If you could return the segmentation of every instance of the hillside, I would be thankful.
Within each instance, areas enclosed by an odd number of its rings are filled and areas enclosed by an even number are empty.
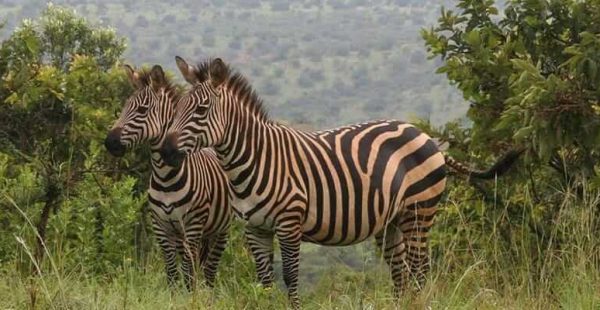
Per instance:
[[[173,57],[177,55],[198,60],[212,56],[220,56],[246,75],[266,102],[273,116],[289,122],[302,123],[322,128],[369,119],[394,118],[409,120],[415,117],[429,119],[436,125],[463,115],[467,105],[443,76],[435,74],[434,60],[427,60],[419,30],[434,23],[442,5],[451,6],[453,2],[446,0],[428,1],[406,0],[389,1],[343,0],[315,1],[247,0],[225,1],[214,0],[196,1],[104,1],[66,0],[53,3],[71,7],[94,23],[113,26],[119,34],[128,38],[128,47],[125,54],[126,62],[138,65],[160,63],[171,70],[175,69]],[[11,32],[22,18],[37,16],[46,5],[41,1],[2,0],[0,8],[0,17],[8,23],[1,36]]]

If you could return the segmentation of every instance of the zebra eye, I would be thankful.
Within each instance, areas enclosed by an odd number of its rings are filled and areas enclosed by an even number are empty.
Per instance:
[[[207,111],[208,107],[203,105],[200,105],[196,107],[196,111],[194,111],[198,114],[202,115]]]
[[[144,114],[147,112],[148,108],[144,106],[139,106],[136,110],[137,113]]]

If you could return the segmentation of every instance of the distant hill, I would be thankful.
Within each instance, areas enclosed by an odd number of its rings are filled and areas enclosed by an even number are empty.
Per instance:
[[[435,22],[442,6],[451,7],[453,0],[402,0],[392,1],[336,0],[321,1],[311,0],[294,1],[224,0],[175,0],[159,1],[107,0],[102,2],[87,0],[63,0],[53,4],[72,7],[81,15],[94,22],[113,26],[119,34],[128,38],[127,62],[137,65],[158,63],[175,71],[173,56],[180,55],[189,60],[200,59],[211,56],[220,56],[248,77],[275,117],[294,123],[302,123],[321,128],[370,119],[395,118],[409,120],[413,117],[429,118],[433,123],[440,124],[463,115],[467,105],[443,76],[435,74],[435,60],[426,60],[426,53],[418,30]],[[5,38],[24,17],[36,17],[45,6],[44,2],[31,0],[0,0],[0,19],[5,19],[7,24],[1,35]]]

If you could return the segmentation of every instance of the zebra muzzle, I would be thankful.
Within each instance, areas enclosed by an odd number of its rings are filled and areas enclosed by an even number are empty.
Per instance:
[[[177,135],[174,133],[172,133],[167,135],[160,150],[161,157],[167,165],[174,167],[179,167],[182,163],[185,157],[185,153],[181,151],[177,148]]]
[[[108,134],[104,142],[106,148],[113,156],[120,157],[124,156],[126,148],[121,142],[121,128],[113,128]]]

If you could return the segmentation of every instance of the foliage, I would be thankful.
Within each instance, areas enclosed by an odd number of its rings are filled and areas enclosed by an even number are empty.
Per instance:
[[[432,134],[450,142],[450,153],[463,160],[485,162],[510,148],[522,148],[528,151],[516,170],[506,180],[498,179],[495,188],[469,180],[472,190],[460,192],[463,200],[482,199],[484,203],[467,203],[464,212],[468,219],[478,223],[490,230],[500,230],[503,243],[512,244],[520,238],[535,238],[539,244],[531,244],[530,255],[533,260],[541,260],[551,252],[564,250],[570,243],[568,234],[551,232],[564,211],[562,202],[569,196],[582,200],[598,192],[600,183],[597,174],[599,168],[600,114],[597,63],[600,59],[600,29],[595,21],[600,17],[600,5],[599,1],[543,0],[539,1],[519,0],[508,1],[501,16],[492,0],[463,0],[458,2],[456,11],[442,9],[438,24],[430,29],[424,29],[421,34],[432,57],[440,57],[442,62],[437,72],[444,74],[462,93],[464,98],[469,101],[468,121],[450,123],[438,130],[426,123],[422,125]],[[590,211],[595,213],[592,228],[600,229],[598,201],[588,200]],[[482,211],[499,204],[506,208],[489,214]],[[494,221],[494,213],[504,216],[503,221]],[[516,257],[518,249],[511,249],[506,253]],[[457,181],[459,186],[465,182]]]
[[[468,116],[472,122],[471,139],[467,142],[470,150],[487,154],[495,153],[509,145],[522,145],[531,147],[533,159],[545,162],[556,156],[575,155],[582,159],[569,168],[595,174],[594,167],[599,158],[600,120],[598,60],[600,62],[600,29],[594,21],[600,17],[600,4],[596,1],[575,1],[549,0],[539,1],[517,0],[509,2],[502,17],[497,17],[498,11],[492,0],[463,0],[457,5],[459,12],[443,9],[437,27],[421,32],[432,56],[440,56],[444,62],[438,70],[462,91],[464,98],[470,101]]]
[[[141,208],[139,199],[132,195],[139,191],[137,180],[125,175],[134,175],[132,169],[125,171],[127,161],[140,162],[141,157],[139,153],[114,166],[100,144],[113,118],[113,111],[117,110],[130,90],[121,72],[116,66],[125,47],[123,38],[118,37],[112,29],[93,27],[70,10],[50,5],[37,20],[26,20],[0,46],[0,78],[0,113],[5,121],[0,124],[0,178],[1,186],[0,207],[3,211],[0,216],[2,233],[0,261],[16,258],[20,252],[8,250],[18,248],[15,237],[33,240],[39,235],[35,256],[40,259],[44,252],[44,243],[79,254],[77,264],[90,259],[104,259],[105,243],[118,246],[109,250],[116,251],[123,247],[123,242],[134,243],[123,235],[133,236],[133,224],[140,220],[134,216]],[[79,251],[81,243],[88,243],[92,237],[96,238],[95,247]],[[36,228],[35,232],[25,229],[29,220]],[[146,168],[137,168],[137,177]],[[25,236],[16,232],[28,232]]]

